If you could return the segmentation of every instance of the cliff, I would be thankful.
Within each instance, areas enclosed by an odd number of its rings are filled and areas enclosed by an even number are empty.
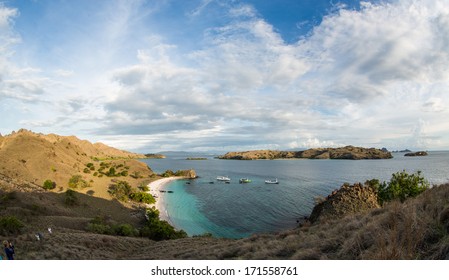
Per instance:
[[[350,146],[345,147],[337,148],[322,148],[310,149],[303,151],[283,151],[261,150],[238,152],[230,152],[218,157],[221,159],[254,160],[265,159],[349,159],[353,160],[368,159],[387,159],[392,158],[391,152],[373,148],[366,148]]]

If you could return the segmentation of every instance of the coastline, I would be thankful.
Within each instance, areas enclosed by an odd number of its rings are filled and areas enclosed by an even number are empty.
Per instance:
[[[154,196],[156,200],[155,205],[154,203],[155,208],[159,210],[159,216],[160,220],[162,220],[166,221],[171,225],[176,228],[172,221],[168,212],[166,208],[165,195],[167,194],[164,192],[160,192],[161,190],[165,190],[166,186],[171,182],[177,180],[184,179],[187,177],[181,176],[174,176],[176,177],[171,177],[159,179],[148,184],[148,186],[150,189],[149,193],[153,195]]]

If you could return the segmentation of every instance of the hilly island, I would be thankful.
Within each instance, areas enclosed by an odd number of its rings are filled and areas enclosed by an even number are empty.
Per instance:
[[[391,153],[383,149],[368,148],[347,146],[346,147],[336,148],[316,148],[303,151],[283,151],[261,150],[238,152],[229,152],[222,156],[219,156],[220,159],[255,160],[264,159],[350,159],[354,160],[365,159],[387,159],[392,158]]]
[[[247,238],[237,239],[215,238],[208,234],[188,237],[181,229],[176,229],[159,218],[159,212],[154,206],[155,198],[149,193],[148,184],[163,178],[196,178],[194,170],[166,171],[159,175],[139,159],[146,155],[123,151],[98,143],[93,144],[74,136],[44,135],[25,130],[20,131],[0,137],[0,238],[14,242],[17,259],[445,259],[449,258],[449,185],[432,186],[418,173],[409,174],[404,171],[393,174],[390,182],[380,182],[374,178],[365,182],[336,186],[335,190],[326,197],[317,198],[312,213],[305,217],[298,217],[298,225],[286,231],[255,234]],[[301,158],[343,158],[347,159],[390,158],[389,153],[373,149],[366,149],[349,146],[339,149],[316,149],[299,152],[254,151],[248,159]],[[245,159],[246,153],[229,153],[227,157]]]

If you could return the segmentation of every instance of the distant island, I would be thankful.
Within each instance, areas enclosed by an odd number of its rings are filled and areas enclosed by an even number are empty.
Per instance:
[[[186,160],[207,160],[207,158],[201,157],[190,157],[186,158]]]
[[[166,158],[166,156],[162,154],[158,154],[148,153],[150,154],[145,154],[145,157],[148,158],[158,159],[162,159]]]
[[[275,159],[348,159],[352,160],[371,159],[388,159],[392,158],[391,152],[374,148],[366,148],[350,146],[338,148],[316,148],[303,151],[284,151],[264,150],[260,150],[237,152],[229,152],[217,158],[221,159],[250,160]]]
[[[420,156],[427,156],[428,154],[427,152],[423,151],[419,151],[417,152],[413,152],[407,153],[403,156],[411,157]]]
[[[391,152],[393,153],[408,153],[413,152],[411,150],[407,149],[403,150],[397,150]]]

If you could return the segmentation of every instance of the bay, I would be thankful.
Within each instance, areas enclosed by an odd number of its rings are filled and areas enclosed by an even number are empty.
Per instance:
[[[162,173],[167,169],[174,170],[194,169],[200,178],[193,180],[180,180],[170,183],[166,189],[174,191],[166,196],[166,208],[176,228],[185,230],[190,236],[209,233],[217,237],[236,238],[246,237],[256,233],[277,232],[295,227],[299,218],[309,215],[314,205],[315,198],[326,196],[345,183],[363,182],[374,178],[388,182],[393,173],[405,170],[409,173],[421,171],[423,176],[432,184],[439,184],[449,182],[449,151],[435,151],[424,157],[404,157],[404,153],[393,153],[394,158],[385,160],[269,160],[247,161],[215,159],[212,155],[200,155],[208,160],[186,160],[188,156],[170,155],[163,159],[143,159],[155,173]],[[217,181],[216,176],[226,176],[232,179],[229,184]],[[279,179],[279,185],[265,184],[265,179]],[[239,184],[239,178],[250,178],[253,182],[245,184]]]

